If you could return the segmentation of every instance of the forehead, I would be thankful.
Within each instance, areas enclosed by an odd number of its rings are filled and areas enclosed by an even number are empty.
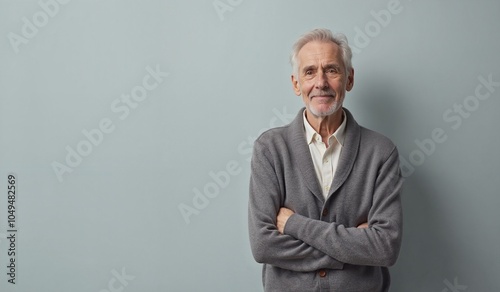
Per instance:
[[[298,54],[299,67],[311,65],[319,63],[321,64],[328,63],[335,63],[339,65],[343,66],[343,61],[341,57],[341,53],[340,49],[338,45],[332,42],[325,42],[313,41],[304,45],[300,50]]]

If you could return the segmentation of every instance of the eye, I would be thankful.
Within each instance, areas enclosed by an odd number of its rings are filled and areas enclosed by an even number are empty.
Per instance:
[[[305,70],[305,75],[312,75],[313,73],[313,71],[311,70],[307,70],[306,72]]]

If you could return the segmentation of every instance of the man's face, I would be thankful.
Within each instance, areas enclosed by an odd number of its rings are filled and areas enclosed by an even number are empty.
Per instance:
[[[298,70],[297,77],[292,74],[292,82],[294,91],[298,96],[302,96],[304,102],[308,113],[312,113],[315,117],[323,117],[331,115],[338,112],[342,108],[345,92],[351,90],[353,86],[354,76],[354,71],[350,70],[348,76],[342,59],[340,49],[337,44],[330,42],[319,42],[316,41],[308,43],[302,47],[298,54]]]

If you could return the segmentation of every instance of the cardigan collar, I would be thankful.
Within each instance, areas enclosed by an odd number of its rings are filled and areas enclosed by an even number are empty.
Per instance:
[[[299,112],[296,117],[291,123],[289,128],[290,132],[291,142],[290,149],[293,159],[296,159],[296,164],[305,180],[306,186],[316,197],[322,201],[324,200],[319,182],[315,172],[309,148],[307,143],[303,120],[303,112],[305,108],[302,108]],[[347,109],[342,108],[347,116],[347,123],[345,133],[344,144],[340,155],[337,169],[327,198],[331,196],[345,181],[353,168],[359,148],[361,131],[359,126],[352,115]]]

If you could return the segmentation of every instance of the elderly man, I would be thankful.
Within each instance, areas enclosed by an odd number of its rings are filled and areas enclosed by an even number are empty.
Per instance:
[[[400,173],[397,149],[389,139],[380,134],[358,125],[351,113],[342,106],[346,91],[353,89],[354,73],[351,63],[352,54],[344,34],[333,34],[327,29],[316,29],[302,36],[294,45],[291,60],[293,71],[291,79],[294,92],[303,99],[305,106],[289,125],[272,129],[264,133],[255,141],[251,167],[249,206],[249,229],[251,248],[256,261],[263,264],[263,283],[265,291],[289,292],[294,291],[364,291],[369,292],[388,291],[390,283],[388,267],[395,263],[400,249],[402,234],[402,211],[400,197],[402,178]]]

